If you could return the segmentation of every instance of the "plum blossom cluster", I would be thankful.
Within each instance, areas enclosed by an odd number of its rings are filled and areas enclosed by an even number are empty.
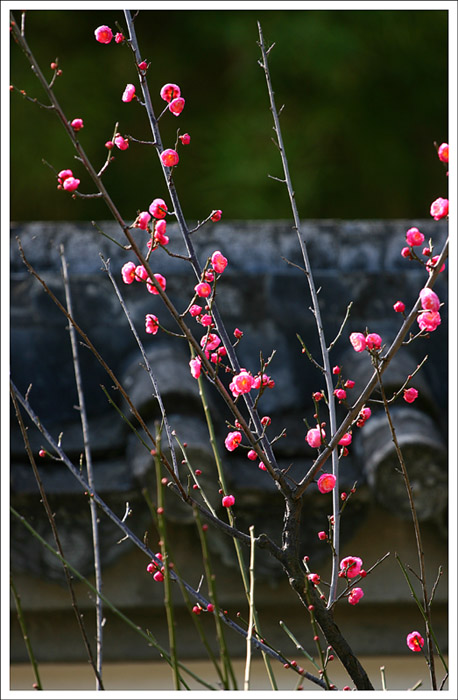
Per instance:
[[[380,350],[382,343],[382,339],[380,335],[376,333],[369,333],[366,335],[360,332],[352,332],[349,338],[354,350],[357,352],[362,352],[367,349],[368,350]]]
[[[157,582],[162,582],[164,579],[164,566],[159,566],[153,559],[146,567],[147,572],[153,575],[153,579]],[[163,561],[163,557],[161,552],[155,553],[155,557],[161,561]],[[169,563],[169,568],[173,568],[173,563]]]
[[[63,189],[68,192],[74,192],[78,187],[80,183],[80,180],[74,177],[72,170],[66,169],[59,172],[57,177],[58,181],[58,189]]]
[[[260,372],[254,376],[250,372],[243,368],[242,368],[240,372],[233,377],[232,381],[229,385],[229,389],[230,389],[234,398],[238,398],[240,395],[249,393],[253,389],[258,390],[262,388],[274,388],[275,382],[272,378],[264,373]]]
[[[439,311],[441,305],[438,295],[432,290],[428,288],[423,288],[420,292],[420,299],[422,310],[417,319],[418,324],[422,331],[431,332],[437,329],[441,322],[441,319]]]

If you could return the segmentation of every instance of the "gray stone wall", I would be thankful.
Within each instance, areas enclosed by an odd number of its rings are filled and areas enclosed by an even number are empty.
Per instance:
[[[184,341],[161,333],[154,337],[144,334],[144,314],[155,313],[167,330],[176,331],[159,298],[146,293],[141,284],[122,285],[120,267],[133,257],[86,224],[36,222],[11,226],[11,376],[22,393],[32,384],[29,401],[54,437],[62,433],[62,446],[76,464],[83,447],[66,320],[21,263],[15,238],[19,236],[27,258],[63,302],[59,247],[63,243],[69,268],[75,318],[126,388],[152,426],[159,413],[139,352],[100,260],[101,252],[111,265],[149,355],[171,423],[181,440],[187,441],[193,466],[201,468],[210,496],[218,503],[214,468],[196,385],[188,370],[189,351]],[[313,424],[312,392],[323,388],[322,377],[301,352],[297,332],[315,357],[320,356],[308,290],[296,235],[288,221],[222,222],[197,231],[193,241],[202,262],[218,248],[230,261],[218,285],[217,303],[229,333],[237,326],[245,332],[238,349],[242,366],[258,371],[260,351],[266,359],[276,350],[269,371],[277,386],[262,395],[260,411],[272,417],[271,437],[286,429],[286,437],[276,442],[277,461],[299,480],[313,461],[314,453],[305,442],[305,420]],[[416,224],[439,250],[447,234],[446,223],[429,221],[303,221],[303,228],[319,294],[328,344],[337,334],[349,301],[354,302],[349,320],[330,360],[342,366],[344,375],[357,381],[349,400],[357,397],[371,368],[368,359],[349,351],[348,333],[368,328],[389,343],[401,323],[392,303],[401,298],[409,309],[426,279],[423,267],[400,257],[406,229]],[[342,467],[342,488],[347,490],[357,481],[357,490],[343,516],[343,550],[354,555],[364,550],[366,566],[391,549],[390,561],[367,580],[366,597],[356,610],[342,604],[337,616],[351,626],[356,651],[405,651],[405,634],[420,623],[401,573],[392,561],[395,551],[403,551],[408,562],[415,567],[416,556],[402,480],[398,475],[386,429],[375,408],[372,420],[357,433]],[[433,581],[439,564],[447,565],[447,304],[437,331],[403,349],[385,375],[388,388],[397,388],[427,353],[429,359],[414,383],[421,395],[413,407],[400,406],[394,411],[419,507]],[[81,346],[80,355],[88,411],[97,491],[121,518],[128,500],[133,510],[129,525],[140,538],[147,529],[153,550],[156,534],[141,491],[154,486],[152,460],[111,406],[99,385],[105,385],[122,411],[126,409],[103,370],[88,350]],[[59,562],[39,547],[19,523],[12,521],[12,567],[44,661],[83,658],[75,629],[64,644],[65,631],[73,627]],[[162,591],[145,573],[145,558],[124,542],[110,521],[100,516],[105,593],[135,617],[163,630]],[[228,416],[224,406],[208,387],[228,483],[237,500],[237,523],[243,530],[252,525],[278,540],[282,518],[282,503],[268,477],[242,455],[226,453],[223,443]],[[80,486],[60,463],[43,459],[39,466],[68,557],[83,574],[91,575],[92,563],[88,506]],[[47,539],[52,540],[14,416],[11,421],[11,502]],[[297,619],[296,603],[277,565],[260,551],[257,562],[259,604],[275,644],[284,644],[278,630],[278,600],[284,601],[284,618]],[[201,575],[194,570],[199,549],[189,511],[170,493],[165,506],[179,569],[196,586]],[[245,606],[231,542],[216,532],[209,538],[225,606],[235,610]],[[159,250],[152,253],[152,268],[167,277],[167,291],[178,310],[187,308],[195,281],[186,263]],[[307,491],[302,548],[325,573],[327,552],[315,534],[325,527],[330,503]],[[152,650],[120,630],[107,645],[108,658],[148,658]],[[437,592],[439,635],[446,645],[446,576]],[[179,628],[185,654],[196,654],[187,621]],[[13,658],[23,660],[26,654],[13,618]],[[169,224],[170,250],[184,253],[177,228]],[[447,271],[434,287],[442,302],[447,300]],[[102,231],[119,241],[121,233],[112,222],[101,222]],[[34,452],[46,446],[37,431],[28,431]],[[84,589],[80,588],[83,608],[91,607]],[[110,629],[117,630],[118,621],[110,618]],[[244,645],[233,640],[234,653]],[[146,243],[144,231],[134,234]]]

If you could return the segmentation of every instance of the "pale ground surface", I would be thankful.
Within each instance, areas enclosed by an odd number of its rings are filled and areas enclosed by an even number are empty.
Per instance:
[[[103,675],[105,690],[125,690],[138,691],[173,690],[171,670],[164,662],[125,663],[105,663]],[[372,681],[376,690],[382,690],[380,668],[385,665],[386,688],[390,691],[406,691],[418,681],[423,680],[419,690],[427,691],[431,688],[425,660],[421,655],[413,655],[403,657],[360,657],[361,662]],[[96,690],[93,678],[88,664],[40,664],[39,670],[44,690]],[[30,690],[34,680],[30,666],[25,664],[14,664],[11,671],[11,690]],[[250,690],[271,690],[262,660],[253,659]],[[215,669],[206,662],[190,661],[185,663],[189,669],[217,687]],[[295,676],[274,663],[274,673],[280,690],[295,691]],[[353,687],[340,664],[331,662],[329,667],[330,678],[340,689],[347,684]],[[239,684],[239,689],[243,689],[243,683],[245,660],[235,660],[234,668]],[[191,690],[206,690],[190,678],[189,686]],[[442,668],[439,660],[437,666],[437,677],[443,679]],[[312,690],[317,687],[305,682],[303,690]]]

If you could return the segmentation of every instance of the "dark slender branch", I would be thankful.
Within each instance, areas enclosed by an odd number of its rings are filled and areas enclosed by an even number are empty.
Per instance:
[[[23,407],[34,424],[42,434],[59,457],[75,478],[90,495],[101,509],[140,550],[161,567],[163,563],[126,525],[105,503],[96,492],[89,492],[89,485],[80,472],[71,462],[58,443],[54,440],[31,407],[13,383],[11,382],[12,393]],[[170,575],[173,580],[180,581],[180,585],[184,587],[188,592],[205,610],[210,602],[199,592],[180,577],[171,568]],[[284,664],[285,658],[271,647],[260,640],[253,638],[252,645]],[[246,631],[220,611],[219,614],[224,623],[246,639]],[[307,678],[323,687],[322,681],[308,673]]]
[[[426,571],[423,546],[420,527],[410,482],[404,458],[397,437],[389,409],[381,376],[376,361],[375,369],[389,426],[392,440],[395,447],[397,458],[400,465],[409,501],[416,542],[420,573],[419,579],[423,596],[423,607],[425,615],[426,625],[426,633],[428,648],[428,663],[433,691],[437,689],[437,684],[435,670],[433,643],[431,635],[431,614],[426,583]]]
[[[265,75],[276,136],[280,153],[283,170],[294,221],[294,229],[296,230],[304,263],[305,273],[307,278],[320,345],[323,367],[323,371],[327,392],[327,404],[329,415],[329,427],[331,435],[334,435],[337,426],[336,417],[334,390],[329,353],[327,346],[318,298],[306,244],[300,228],[300,219],[297,207],[285,148],[268,65],[268,54],[270,49],[266,49],[261,26],[258,21],[259,43],[262,54],[262,66]],[[334,520],[333,535],[332,578],[328,605],[331,605],[336,596],[339,563],[340,533],[339,458],[337,450],[332,450],[332,472],[336,480],[332,495]],[[296,499],[301,494],[295,494]]]
[[[18,400],[23,406],[27,412],[27,402],[21,398],[12,381],[10,384],[10,394],[15,410],[16,417],[19,425],[24,442],[25,447],[40,494],[40,498],[48,518],[59,555],[63,558],[63,550],[52,510],[49,504],[30,444],[26,427],[25,426],[19,409]],[[99,688],[103,691],[103,683],[97,665],[92,652],[83,620],[83,616],[80,612],[77,601],[71,577],[67,566],[63,562],[63,569],[71,600],[72,606],[89,660],[97,680]]]

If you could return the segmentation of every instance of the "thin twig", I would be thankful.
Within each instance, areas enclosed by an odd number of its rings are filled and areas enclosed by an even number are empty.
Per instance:
[[[136,341],[141,353],[145,366],[147,372],[152,384],[154,392],[154,398],[157,400],[160,410],[167,437],[167,441],[170,449],[173,467],[176,478],[179,480],[179,473],[174,444],[173,445],[172,433],[159,388],[156,378],[152,370],[145,350],[136,329],[118,286],[111,272],[110,261],[105,259],[100,255],[103,265],[112,284],[122,309],[127,319],[131,331]]]
[[[276,136],[278,143],[286,185],[294,221],[294,225],[298,238],[305,268],[305,272],[309,286],[320,345],[326,386],[328,398],[329,424],[330,434],[334,435],[336,428],[336,418],[333,379],[330,362],[329,353],[326,342],[319,303],[304,237],[301,232],[299,215],[296,202],[280,125],[279,117],[275,102],[274,95],[268,63],[268,51],[265,46],[261,25],[258,21],[259,41],[263,59],[262,65],[265,75]],[[337,450],[332,451],[332,472],[336,480],[332,496],[334,521],[333,538],[332,572],[328,606],[331,606],[336,597],[339,565],[340,541],[340,502],[339,479],[339,456]]]
[[[89,491],[89,485],[78,469],[74,466],[58,443],[52,437],[49,432],[15,385],[11,382],[12,392],[23,407],[34,424],[76,479],[82,486],[84,491]],[[95,490],[90,495],[96,502],[101,509],[119,528],[126,535],[133,544],[160,567],[162,563],[155,555],[151,549],[145,545],[105,503]],[[284,657],[259,639],[253,638],[252,643],[256,648],[284,664]],[[202,607],[207,608],[209,601],[189,584],[180,577],[181,584]],[[220,616],[224,623],[244,638],[246,637],[246,631],[220,611]],[[275,547],[268,537],[260,535],[256,539],[256,545],[262,547]],[[321,687],[324,687],[323,681],[309,674],[307,678]],[[205,517],[211,520],[212,516],[196,503],[200,510],[204,510]],[[176,574],[172,569],[169,574],[173,580],[179,580]],[[232,535],[249,538],[238,531],[232,531]],[[221,525],[231,528],[221,521]],[[53,552],[60,558],[59,553]],[[107,600],[102,596],[103,601]],[[28,528],[28,523],[24,523]]]
[[[392,440],[394,444],[398,461],[400,465],[409,501],[416,542],[420,571],[420,580],[423,596],[423,602],[426,624],[426,633],[428,645],[428,653],[429,659],[428,663],[433,691],[437,689],[437,684],[435,672],[434,655],[431,634],[431,613],[428,601],[428,594],[426,584],[426,572],[423,547],[420,528],[411,486],[404,458],[397,437],[388,406],[384,388],[378,366],[378,360],[376,359],[374,364],[378,377],[379,385],[390,430]]]
[[[161,453],[161,431],[159,426],[157,426],[156,433],[156,453],[154,458],[156,475],[157,513],[157,522],[161,545],[161,551],[163,562],[162,572],[164,577],[164,605],[166,612],[168,634],[174,686],[174,689],[178,691],[181,689],[176,640],[176,625],[172,595],[171,580],[169,562],[169,552],[168,548],[166,524],[164,514],[164,494],[163,490],[160,455]]]
[[[78,344],[75,330],[72,324],[69,324],[69,329],[73,364],[78,398],[78,407],[80,416],[82,431],[88,482],[91,493],[94,489],[95,485],[89,434],[89,427],[78,350]],[[97,510],[97,506],[93,499],[89,499],[93,547],[95,583],[97,590],[101,592],[103,583]],[[97,595],[96,602],[96,642],[98,675],[96,679],[96,689],[101,690],[100,684],[102,677],[103,651],[103,606],[101,598]],[[61,263],[67,310],[69,314],[73,317],[72,299],[68,273],[68,268],[63,244],[60,248]]]
[[[249,530],[250,534],[250,557],[249,572],[250,576],[249,595],[249,614],[248,627],[246,641],[246,656],[244,682],[244,692],[249,691],[250,687],[251,654],[251,644],[254,622],[254,584],[255,580],[254,573],[255,546],[254,541],[254,526],[250,526]]]
[[[25,426],[19,409],[18,402],[25,408],[26,412],[30,414],[28,410],[29,403],[23,399],[12,382],[10,382],[10,391],[12,400],[15,410],[16,416],[24,442],[26,451],[40,492],[40,498],[43,505],[50,524],[57,549],[56,555],[63,559],[63,551],[54,516],[46,495],[30,444],[28,437],[28,432]],[[63,569],[72,604],[72,608],[74,612],[86,650],[89,660],[102,690],[103,688],[102,680],[99,674],[96,662],[92,652],[83,620],[83,617],[79,610],[71,576],[68,568],[64,562]],[[56,445],[58,452],[61,448]]]
[[[35,678],[34,689],[39,690],[44,690],[41,681],[37,662],[29,636],[27,632],[27,628],[21,604],[20,596],[15,586],[12,575],[10,578],[10,586],[15,602],[18,620],[33,672]]]
[[[135,621],[135,623],[117,608],[114,604],[92,585],[90,581],[86,578],[67,560],[57,551],[53,549],[50,545],[13,507],[10,507],[11,512],[41,545],[61,562],[65,567],[91,590],[95,595],[100,597],[107,607],[124,622],[135,632],[139,634],[148,644],[148,646],[154,646],[158,651],[160,655],[167,663],[171,663],[170,657],[165,648],[161,646],[150,632],[144,631]],[[193,678],[209,690],[217,690],[215,688],[199,677],[181,662],[179,662],[180,668],[186,672]]]

